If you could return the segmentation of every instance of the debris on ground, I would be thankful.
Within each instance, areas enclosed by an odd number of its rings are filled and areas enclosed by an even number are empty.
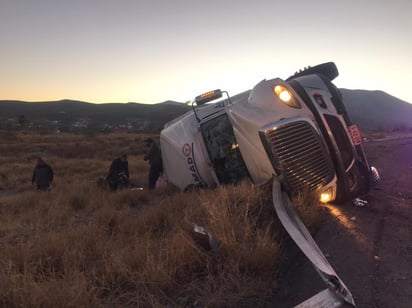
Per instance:
[[[352,201],[353,205],[360,207],[363,207],[367,205],[369,203],[365,200],[363,200],[359,198],[356,198]]]
[[[190,224],[190,233],[194,240],[196,244],[202,247],[207,251],[217,252],[218,250],[218,246],[217,242],[211,234],[211,233],[207,231],[207,229],[202,226],[197,225],[197,224],[190,221],[189,221],[186,216],[184,220],[189,226]]]

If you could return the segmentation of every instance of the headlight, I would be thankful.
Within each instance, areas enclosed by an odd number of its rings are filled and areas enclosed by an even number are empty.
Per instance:
[[[296,108],[301,108],[300,104],[297,102],[293,95],[285,86],[281,85],[275,85],[274,84],[273,89],[274,92],[281,101],[291,107]]]
[[[326,192],[322,193],[321,192],[320,198],[320,202],[323,203],[327,203],[331,201],[332,197],[330,193]]]
[[[333,200],[334,196],[333,189],[329,188],[327,190],[322,192],[320,195],[320,202],[323,203],[327,203]]]

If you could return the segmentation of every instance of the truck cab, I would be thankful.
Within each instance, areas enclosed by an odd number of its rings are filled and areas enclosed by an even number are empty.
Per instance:
[[[362,147],[362,139],[358,128],[350,119],[343,104],[341,94],[332,81],[339,74],[336,65],[331,61],[301,71],[286,79],[276,78],[259,82],[252,89],[231,97],[227,92],[219,90],[210,91],[196,97],[189,112],[166,124],[160,135],[160,141],[164,170],[168,181],[183,190],[195,186],[214,186],[228,184],[235,184],[247,178],[257,185],[265,184],[274,177],[279,178],[283,189],[289,193],[301,191],[315,191],[323,202],[336,201],[344,201],[367,193],[372,185],[372,173]]]

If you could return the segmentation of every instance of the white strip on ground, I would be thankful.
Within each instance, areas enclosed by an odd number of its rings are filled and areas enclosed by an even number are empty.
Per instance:
[[[281,191],[281,186],[279,181],[275,176],[273,179],[272,191],[273,203],[277,214],[282,224],[288,233],[297,245],[311,262],[328,287],[328,292],[321,292],[314,296],[315,297],[322,294],[325,296],[331,292],[335,295],[333,297],[339,300],[340,304],[336,301],[336,305],[329,304],[329,306],[319,306],[322,307],[338,307],[346,303],[354,307],[355,307],[354,300],[350,292],[343,282],[338,276],[310,234],[308,230],[299,217],[294,209],[289,197],[286,193]],[[319,307],[318,304],[311,306],[299,306],[302,307]],[[307,303],[310,299],[303,303],[301,304]]]

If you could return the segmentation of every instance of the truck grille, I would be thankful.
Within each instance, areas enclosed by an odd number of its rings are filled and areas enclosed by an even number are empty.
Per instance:
[[[306,121],[301,120],[269,128],[264,130],[264,135],[267,142],[266,148],[272,159],[272,163],[275,169],[285,176],[288,188],[294,190],[312,190],[322,185],[329,183],[334,177],[334,173],[331,161],[318,134],[312,126]]]

